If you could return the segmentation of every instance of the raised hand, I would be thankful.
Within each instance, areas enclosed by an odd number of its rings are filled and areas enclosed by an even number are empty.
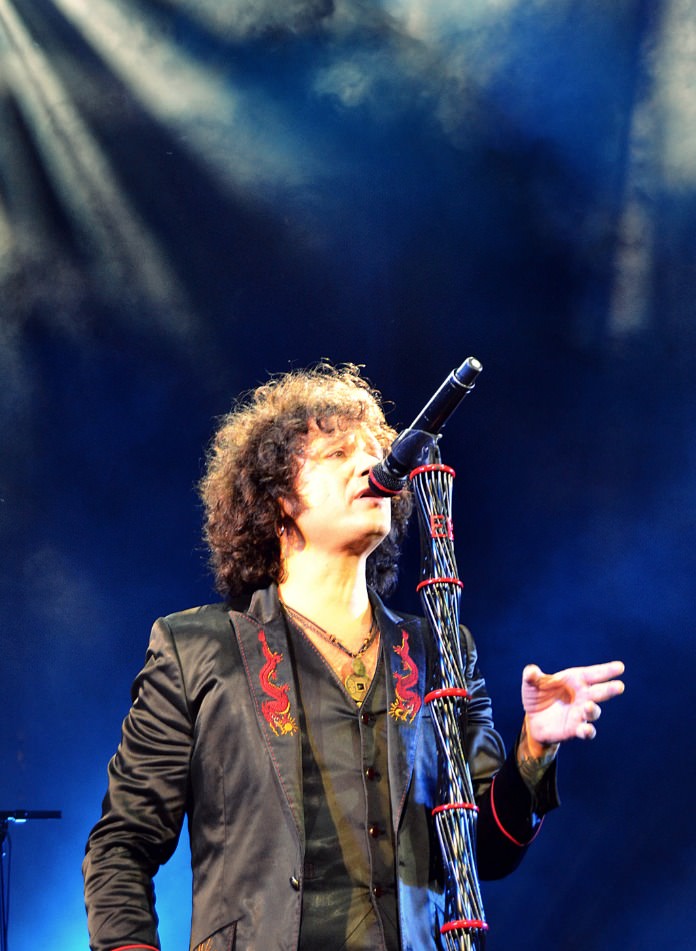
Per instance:
[[[624,683],[618,679],[624,671],[624,665],[620,660],[591,666],[570,668],[553,674],[544,674],[537,665],[529,665],[523,670],[522,689],[522,700],[526,715],[525,720],[527,738],[533,755],[536,744],[547,748],[571,738],[593,739],[597,733],[594,724],[601,714],[600,704],[624,692]]]

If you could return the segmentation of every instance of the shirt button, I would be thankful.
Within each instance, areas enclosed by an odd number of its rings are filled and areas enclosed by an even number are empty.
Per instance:
[[[380,773],[372,766],[368,766],[365,771],[365,775],[368,780],[375,781],[379,780],[381,777]]]
[[[298,878],[294,876],[291,876],[289,880],[291,886],[294,890],[299,891],[300,887],[300,883]]]
[[[361,712],[361,719],[364,725],[373,725],[375,721],[375,715],[368,712]]]
[[[375,823],[370,825],[368,830],[370,837],[377,838],[382,835],[384,831],[379,824]]]
[[[372,893],[374,897],[379,898],[383,896],[384,892],[383,888],[379,883],[375,883],[372,888]]]

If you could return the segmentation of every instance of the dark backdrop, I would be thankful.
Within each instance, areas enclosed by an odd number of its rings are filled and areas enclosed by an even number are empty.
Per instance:
[[[683,950],[693,944],[696,847],[691,806],[694,657],[695,489],[694,279],[696,275],[696,12],[689,0],[468,0],[254,0],[0,0],[0,182],[1,660],[0,808],[63,809],[63,820],[13,827],[11,950],[87,948],[79,869],[86,835],[98,816],[106,771],[154,617],[214,598],[200,541],[200,512],[194,488],[214,422],[237,394],[273,373],[326,357],[357,362],[394,405],[390,420],[407,425],[451,368],[473,353],[485,364],[480,383],[446,429],[442,457],[457,469],[455,511],[464,618],[475,631],[501,731],[511,743],[520,720],[519,672],[530,659],[547,669],[620,657],[627,663],[627,695],[607,706],[594,744],[568,744],[561,756],[562,809],[550,817],[528,860],[515,877],[484,887],[492,951]],[[163,951],[186,949],[190,883],[185,843],[158,881]],[[416,609],[417,538],[412,530],[396,603]]]

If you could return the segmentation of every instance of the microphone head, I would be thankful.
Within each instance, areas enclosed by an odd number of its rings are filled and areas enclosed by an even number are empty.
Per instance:
[[[371,492],[380,497],[392,497],[398,494],[407,484],[408,480],[408,476],[399,476],[391,474],[383,463],[379,463],[368,472],[368,480]]]
[[[476,378],[483,368],[481,363],[476,357],[470,356],[454,371],[454,375],[457,381],[463,385],[469,386],[473,386]]]

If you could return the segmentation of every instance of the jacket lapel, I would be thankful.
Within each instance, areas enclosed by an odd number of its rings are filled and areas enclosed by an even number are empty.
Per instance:
[[[288,645],[287,630],[274,587],[254,593],[248,612],[242,613],[231,611],[230,616],[237,639],[257,719],[282,792],[288,804],[302,842],[304,835],[304,817],[302,799],[301,743],[298,700],[294,674]]]
[[[414,766],[426,685],[426,655],[423,637],[422,622],[415,618],[404,620],[379,604],[378,615],[386,656],[388,708],[388,726],[387,730],[390,791],[394,828],[395,834],[398,829]]]

